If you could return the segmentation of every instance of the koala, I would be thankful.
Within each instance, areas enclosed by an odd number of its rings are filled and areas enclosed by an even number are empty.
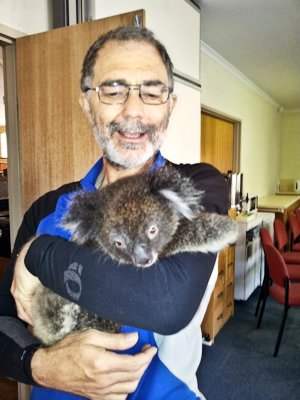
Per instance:
[[[68,211],[61,224],[66,229],[70,231],[74,242],[100,250],[121,264],[132,264],[139,268],[150,268],[158,259],[181,252],[217,252],[229,244],[234,243],[237,237],[237,223],[227,216],[205,212],[201,204],[204,193],[196,189],[190,179],[181,175],[174,167],[166,166],[153,173],[144,173],[121,179],[95,192],[80,192],[73,198]],[[110,332],[117,332],[119,328],[118,324],[82,310],[79,306],[55,294],[41,285],[35,295],[33,309],[34,333],[46,345],[53,344],[72,331],[93,328]]]

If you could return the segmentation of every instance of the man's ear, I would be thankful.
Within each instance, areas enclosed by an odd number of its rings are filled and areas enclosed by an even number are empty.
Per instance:
[[[170,103],[169,101],[170,107],[169,105],[170,109],[170,116],[171,114],[172,113],[175,106],[177,102],[177,97],[176,95],[172,93],[170,96]]]
[[[85,93],[81,92],[80,94],[79,101],[80,106],[84,114],[88,120],[91,125],[92,126],[96,125],[95,124],[91,107],[90,103],[88,99],[88,95]]]

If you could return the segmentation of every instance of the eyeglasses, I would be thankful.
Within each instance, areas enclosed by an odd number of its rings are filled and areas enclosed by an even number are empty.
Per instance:
[[[105,104],[112,105],[125,104],[129,96],[130,90],[139,90],[139,96],[144,104],[151,105],[158,105],[163,104],[167,102],[172,91],[172,89],[161,83],[155,84],[143,83],[145,84],[130,85],[123,83],[114,82],[110,84],[104,83],[94,88],[86,88],[86,91],[90,90],[94,90],[98,95],[100,102]]]

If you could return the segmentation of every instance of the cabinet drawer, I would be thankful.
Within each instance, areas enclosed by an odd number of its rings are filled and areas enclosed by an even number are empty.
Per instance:
[[[213,307],[214,313],[219,314],[224,308],[225,303],[226,299],[225,295],[225,291],[224,289],[217,294],[215,292],[214,297],[214,303]]]
[[[223,291],[225,287],[225,273],[220,273],[222,274],[219,274],[215,287],[214,292],[213,292],[216,296],[220,295],[218,294]]]
[[[227,248],[226,248],[219,252],[218,266],[219,274],[222,271],[226,272],[225,271],[227,263]]]
[[[226,305],[224,311],[224,324],[234,313],[234,304],[233,300],[227,304]]]
[[[228,264],[234,264],[235,258],[235,246],[233,245],[234,246],[229,246],[228,249]]]
[[[226,269],[225,276],[225,283],[228,284],[234,281],[234,264],[228,264]]]
[[[212,296],[214,300],[214,307],[221,301],[225,302],[225,285],[223,281],[221,279],[217,284],[214,291]]]
[[[223,326],[225,322],[225,314],[224,309],[223,311],[216,314],[214,319],[213,324],[214,336],[216,335]]]
[[[226,306],[231,303],[233,303],[234,295],[234,286],[232,282],[226,286],[225,304]]]

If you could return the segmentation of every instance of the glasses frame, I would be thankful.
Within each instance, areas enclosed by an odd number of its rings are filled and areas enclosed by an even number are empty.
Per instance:
[[[85,92],[91,90],[96,92],[98,96],[100,102],[107,105],[124,105],[127,101],[129,97],[131,89],[132,90],[138,90],[139,92],[139,97],[143,103],[147,105],[151,105],[155,106],[165,104],[167,103],[174,89],[167,86],[162,83],[161,85],[165,88],[168,89],[168,94],[166,100],[160,103],[154,104],[156,103],[149,103],[145,102],[142,96],[141,89],[142,86],[148,87],[144,84],[118,84],[118,86],[124,86],[127,90],[127,95],[124,100],[123,102],[111,103],[106,102],[101,99],[101,88],[107,86],[115,87],[113,86],[115,85],[110,85],[102,84],[98,85],[95,87],[90,87],[86,88]]]

